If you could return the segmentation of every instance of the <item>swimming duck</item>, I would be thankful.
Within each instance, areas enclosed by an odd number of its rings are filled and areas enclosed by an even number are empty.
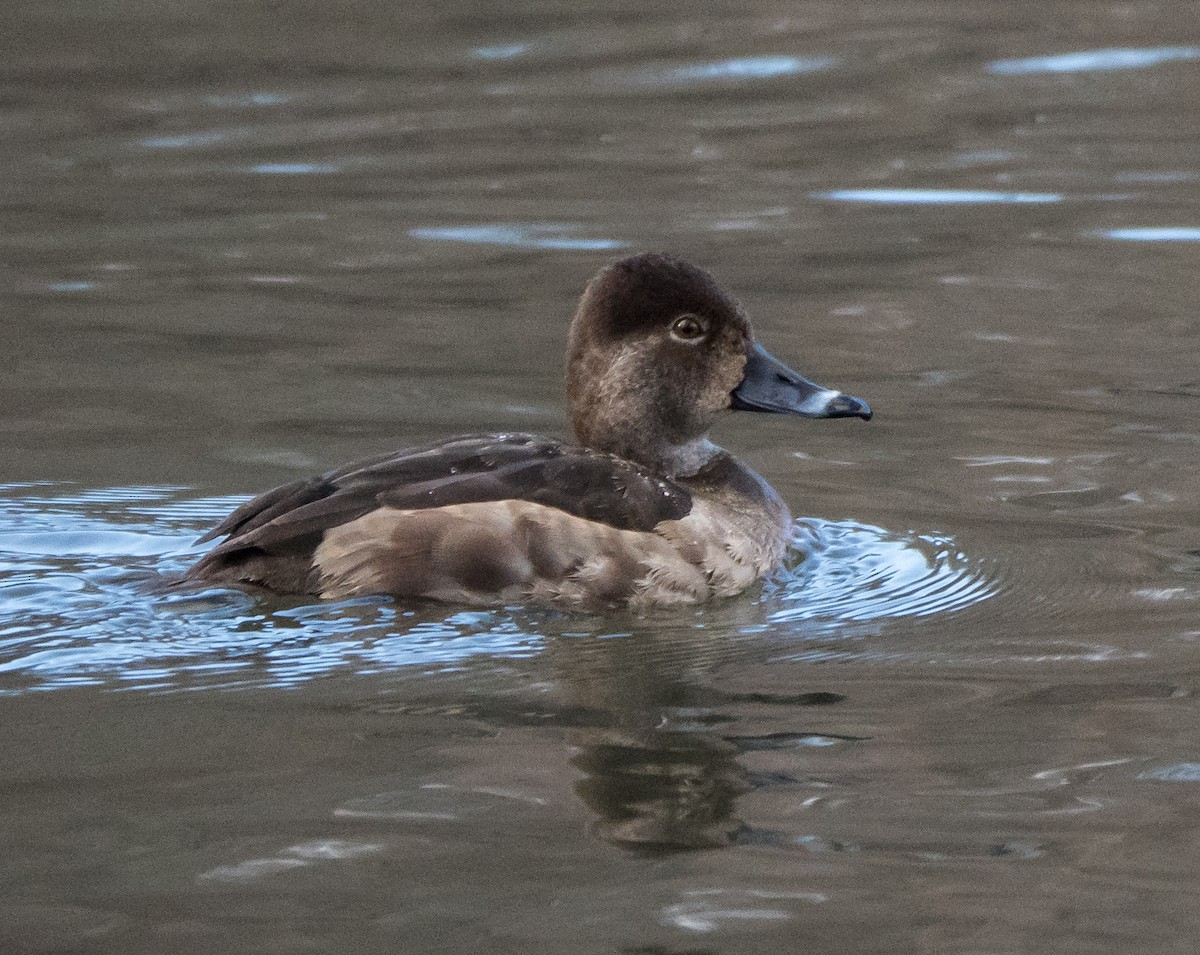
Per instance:
[[[262,494],[237,509],[201,540],[225,538],[186,574],[193,580],[336,598],[373,594],[477,604],[531,602],[591,610],[695,603],[736,594],[775,569],[783,558],[792,520],[786,505],[760,476],[709,440],[710,426],[727,410],[869,420],[873,412],[861,399],[817,386],[782,364],[755,341],[746,313],[704,270],[663,254],[639,254],[604,267],[587,285],[569,330],[567,396],[577,444],[525,433],[475,435],[379,455]]]

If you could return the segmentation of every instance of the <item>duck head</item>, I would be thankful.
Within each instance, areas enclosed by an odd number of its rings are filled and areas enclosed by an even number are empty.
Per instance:
[[[863,400],[814,384],[780,362],[755,341],[747,314],[702,269],[662,254],[641,254],[617,262],[601,270],[586,287],[571,325],[567,366],[567,393],[576,436],[585,446],[637,461],[670,476],[687,476],[697,472],[717,450],[706,438],[717,416],[728,410],[798,415],[813,418],[858,417],[868,421],[873,413]]]

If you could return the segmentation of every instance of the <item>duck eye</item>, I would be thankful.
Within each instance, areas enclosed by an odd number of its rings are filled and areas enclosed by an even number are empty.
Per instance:
[[[678,340],[693,343],[704,336],[706,328],[703,321],[698,316],[690,314],[684,314],[675,319],[671,326],[671,335]]]

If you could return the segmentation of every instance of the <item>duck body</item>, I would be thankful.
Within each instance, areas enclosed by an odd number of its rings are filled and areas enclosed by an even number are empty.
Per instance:
[[[626,459],[528,433],[465,437],[361,461],[313,479],[287,485],[251,500],[208,535],[228,537],[194,567],[191,576],[212,582],[257,585],[275,591],[338,598],[377,593],[473,604],[535,602],[589,610],[694,603],[737,593],[779,564],[791,520],[786,507],[766,482],[727,453],[719,453],[697,474],[670,480]]]
[[[244,504],[202,539],[226,538],[187,572],[193,580],[333,598],[378,594],[476,604],[528,602],[588,610],[691,604],[736,594],[780,565],[792,525],[788,507],[760,476],[707,439],[713,418],[728,408],[819,417],[871,417],[865,402],[806,382],[755,345],[743,312],[703,271],[667,256],[643,254],[611,265],[590,282],[572,324],[568,361],[568,394],[578,445],[530,434],[477,435],[381,455],[275,489]]]

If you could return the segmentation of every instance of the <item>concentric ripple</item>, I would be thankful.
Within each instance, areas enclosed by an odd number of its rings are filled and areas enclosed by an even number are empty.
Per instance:
[[[783,606],[768,617],[774,623],[797,621],[865,622],[887,618],[912,618],[958,611],[994,596],[1000,586],[983,563],[961,552],[950,537],[931,534],[901,535],[854,521],[832,522],[815,519],[797,520],[793,548],[802,558],[776,579],[774,596]]]
[[[92,685],[155,691],[262,686],[291,687],[322,676],[390,673],[409,668],[457,668],[539,655],[552,635],[602,633],[613,621],[519,608],[469,609],[430,605],[408,607],[380,597],[334,602],[258,599],[237,591],[182,589],[169,584],[197,555],[195,537],[241,501],[241,497],[198,498],[182,487],[128,487],[78,490],[52,485],[0,486],[0,694]],[[741,600],[688,611],[677,621],[657,624],[774,635],[788,642],[821,631],[824,642],[859,622],[954,612],[993,595],[996,585],[946,537],[897,535],[862,523],[806,520],[796,522],[795,561],[766,586],[761,601]],[[627,621],[618,629],[656,626],[653,621]]]

